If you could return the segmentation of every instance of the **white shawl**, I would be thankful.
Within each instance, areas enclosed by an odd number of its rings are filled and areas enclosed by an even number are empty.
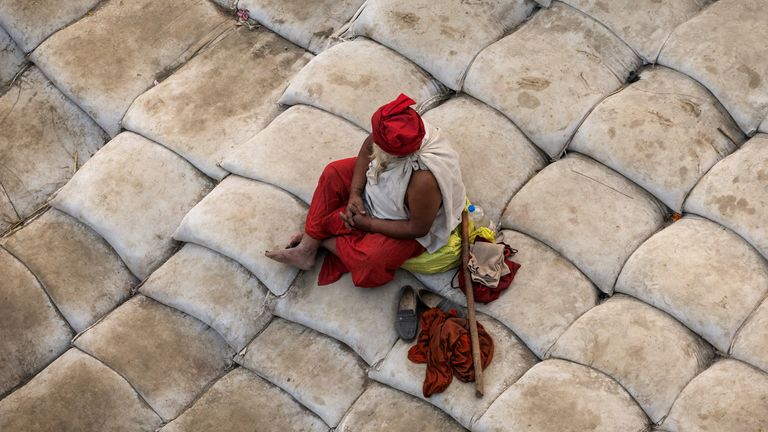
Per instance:
[[[436,178],[442,197],[442,204],[428,234],[416,240],[426,248],[428,252],[433,253],[446,244],[451,233],[461,221],[461,214],[465,207],[466,191],[462,179],[458,155],[440,129],[425,122],[425,134],[420,149],[409,155],[391,160],[384,171],[379,174],[378,180],[374,177],[376,161],[372,161],[367,172],[367,182],[365,190],[365,203],[370,216],[381,219],[400,220],[408,219],[409,215],[405,201],[405,195],[413,170],[429,170]]]

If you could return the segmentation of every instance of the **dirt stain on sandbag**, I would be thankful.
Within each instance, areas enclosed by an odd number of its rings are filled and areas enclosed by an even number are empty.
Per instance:
[[[409,12],[405,13],[397,11],[393,11],[392,14],[394,16],[396,25],[402,30],[405,29],[414,29],[420,20],[420,18],[416,14]]]
[[[540,380],[521,386],[521,395],[522,405],[527,412],[538,413],[533,416],[531,421],[538,423],[545,422],[553,426],[551,430],[565,430],[570,427],[574,430],[598,430],[602,423],[602,419],[599,413],[589,407],[582,407],[582,403],[578,400],[580,396],[574,388],[584,387],[591,384],[589,375],[583,376],[569,376],[567,381],[563,380],[567,385],[552,387],[547,380]],[[544,416],[550,412],[561,412],[578,413],[572,417],[552,420]],[[556,373],[562,374],[566,371],[557,365]]]
[[[610,10],[609,5],[602,1],[596,1],[595,4],[596,9],[599,9],[606,12],[609,12]]]
[[[669,118],[665,116],[659,112],[654,110],[647,110],[648,113],[654,115],[658,121],[662,126],[666,126],[669,127],[674,125],[674,122]]]
[[[263,38],[258,40],[254,45],[252,38],[245,38],[236,46],[241,47],[242,52],[247,52],[255,59],[263,59],[280,56],[288,53],[292,54],[292,57],[299,58],[303,53],[299,50],[295,49],[295,46],[265,31],[262,32]]]
[[[464,39],[466,35],[463,29],[444,24],[440,24],[440,32],[442,36],[453,39]]]
[[[579,213],[578,209],[574,206],[569,206],[568,210],[571,216],[566,220],[573,226],[578,226],[579,224]]]
[[[338,72],[334,72],[328,75],[328,79],[331,83],[342,86],[350,87],[356,89],[362,89],[367,87],[371,85],[373,81],[372,77],[368,75],[351,75],[342,74]]]
[[[311,83],[307,88],[307,92],[310,98],[314,98],[312,99],[319,98],[323,93],[323,88],[322,84],[318,83]]]
[[[646,350],[645,346],[639,345],[634,345],[627,348],[626,352],[626,356],[625,360],[628,359],[633,363],[638,363],[642,364],[646,362]],[[623,369],[628,369],[629,365],[625,364]]]
[[[320,8],[328,8],[322,3],[329,4],[334,2],[316,2],[321,4],[316,7],[307,7],[307,2],[304,0],[270,0],[259,2],[269,4],[261,6],[266,10],[270,10],[273,8],[280,11],[279,15],[281,15],[299,22],[307,22],[312,18],[317,16],[317,13]]]
[[[524,77],[517,81],[517,85],[521,88],[528,90],[540,91],[546,89],[552,83],[548,80],[543,78],[537,77]]]
[[[748,85],[750,89],[754,89],[760,86],[762,80],[759,74],[753,69],[746,65],[742,65],[736,70],[746,75],[748,79]]]
[[[699,117],[701,113],[700,105],[699,104],[683,98],[680,102],[681,107],[689,114],[691,114],[696,117]]]
[[[732,215],[738,213],[745,213],[749,215],[755,215],[756,209],[750,206],[748,201],[744,198],[738,198],[733,195],[717,196],[713,201],[718,207],[719,212],[724,215]]]
[[[595,63],[601,64],[602,62],[599,56],[596,54],[592,52],[584,50],[579,49],[577,52],[584,55],[587,59]],[[592,47],[596,50],[594,51],[599,51],[599,47]]]
[[[316,32],[313,33],[313,38],[318,39],[325,39],[329,37],[333,34],[334,29],[331,27],[329,27],[324,30]]]
[[[540,102],[538,98],[525,91],[524,91],[519,94],[517,99],[520,106],[525,108],[534,109],[540,106]]]

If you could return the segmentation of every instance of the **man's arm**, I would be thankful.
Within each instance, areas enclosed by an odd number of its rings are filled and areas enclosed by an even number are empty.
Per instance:
[[[423,170],[413,172],[408,186],[407,193],[410,216],[409,220],[388,220],[372,218],[366,215],[355,215],[352,219],[355,228],[365,231],[380,233],[392,238],[413,239],[426,235],[430,230],[439,210],[442,198],[437,181],[431,172]]]
[[[345,214],[346,218],[350,219],[357,214],[365,215],[366,213],[363,198],[366,182],[366,174],[372,152],[372,147],[373,139],[371,134],[362,143],[355,165],[351,185],[350,196]]]

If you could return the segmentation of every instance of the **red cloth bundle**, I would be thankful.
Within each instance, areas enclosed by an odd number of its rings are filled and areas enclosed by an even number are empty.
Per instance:
[[[505,263],[511,272],[501,278],[497,287],[493,288],[489,287],[478,282],[473,282],[474,301],[486,304],[499,298],[500,294],[510,286],[515,276],[521,265],[511,260],[511,258],[517,251],[504,243],[504,249]],[[458,288],[466,294],[463,271],[466,271],[461,265],[454,278],[458,277]],[[487,241],[479,238],[475,241]],[[452,286],[456,288],[455,284],[452,280]]]

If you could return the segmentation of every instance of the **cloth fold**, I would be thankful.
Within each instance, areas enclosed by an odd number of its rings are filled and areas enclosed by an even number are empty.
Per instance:
[[[423,313],[420,322],[421,331],[414,346],[408,350],[408,359],[413,362],[427,365],[425,376],[422,389],[424,397],[429,397],[434,394],[443,392],[450,384],[454,376],[463,382],[472,382],[475,378],[468,321],[464,318],[458,318],[455,310],[445,312],[437,308],[432,308]],[[492,360],[494,349],[494,341],[479,322],[477,324],[479,337],[482,369],[486,369]]]

